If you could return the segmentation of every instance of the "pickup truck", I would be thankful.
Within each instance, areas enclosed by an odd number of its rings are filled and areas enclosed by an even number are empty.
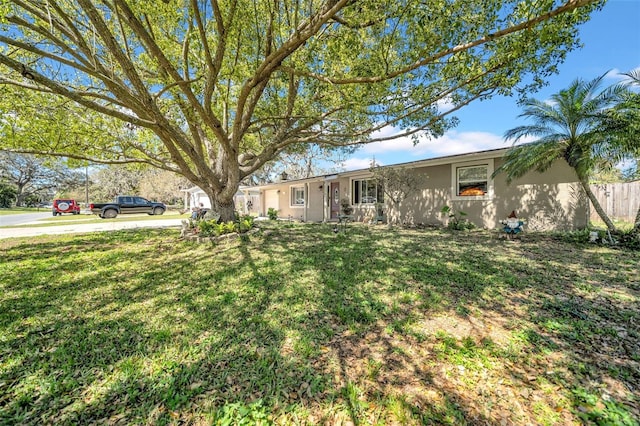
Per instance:
[[[90,209],[93,214],[97,214],[101,218],[114,218],[119,214],[146,213],[150,215],[162,215],[166,210],[166,205],[162,203],[149,201],[144,198],[136,196],[116,196],[113,203],[106,203],[90,204]]]

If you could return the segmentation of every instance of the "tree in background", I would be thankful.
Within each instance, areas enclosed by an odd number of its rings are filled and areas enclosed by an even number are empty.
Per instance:
[[[135,165],[117,165],[103,165],[91,168],[89,189],[90,201],[97,202],[112,200],[117,195],[138,195],[148,199],[160,201],[170,204],[180,204],[184,196],[182,190],[193,186],[184,177],[171,172],[147,166]],[[85,186],[66,192],[66,196],[80,200],[85,200]]]
[[[567,88],[551,96],[550,101],[541,101],[531,98],[525,100],[523,104],[523,113],[519,116],[533,120],[533,124],[524,125],[508,130],[505,134],[505,139],[513,141],[514,145],[505,156],[505,162],[494,172],[494,176],[505,172],[508,183],[532,170],[544,172],[558,159],[563,159],[574,170],[583,189],[598,214],[611,232],[617,230],[590,188],[590,178],[595,169],[609,167],[612,162],[620,158],[619,147],[608,138],[604,137],[601,130],[604,115],[618,104],[626,89],[621,86],[614,86],[600,91],[604,75],[590,81],[576,80]],[[528,136],[535,136],[537,140],[528,144],[515,146],[520,139]]]
[[[361,2],[346,0],[255,1],[248,5],[241,1],[178,0],[174,1],[136,0],[45,2],[38,0],[3,0],[0,4],[0,83],[13,87],[3,99],[6,121],[18,122],[0,137],[0,148],[43,153],[107,163],[142,162],[181,174],[205,191],[223,220],[233,219],[233,197],[242,181],[292,146],[312,143],[335,148],[407,136],[425,139],[439,136],[456,123],[451,114],[474,100],[536,90],[578,44],[578,25],[588,20],[590,13],[603,5],[605,0],[459,0],[441,4],[412,0],[388,0]],[[387,128],[398,129],[392,136],[375,138],[370,135]],[[444,111],[437,106],[444,102],[452,106]]]
[[[140,195],[140,189],[141,183],[147,170],[139,165],[128,165],[112,165],[97,167],[91,175],[90,201],[97,202],[111,201],[116,195]]]
[[[302,179],[321,175],[335,173],[344,169],[342,165],[346,160],[347,156],[355,151],[355,148],[346,147],[342,148],[327,147],[315,144],[301,145],[280,154],[277,159],[266,163],[262,168],[246,179],[243,183],[247,185],[259,185],[276,182],[283,172],[286,173],[289,179]]]
[[[55,159],[45,159],[31,155],[23,155],[0,151],[0,178],[9,183],[15,187],[16,206],[26,206],[28,200],[37,201],[51,200],[56,192],[64,191],[84,183],[84,179],[80,174],[69,169],[62,161]]]
[[[187,179],[180,175],[169,171],[151,168],[144,172],[139,183],[139,194],[144,197],[151,200],[161,201],[170,205],[182,204],[184,197],[184,190],[193,186]]]
[[[0,208],[11,208],[16,199],[16,190],[14,186],[4,182],[0,182]]]

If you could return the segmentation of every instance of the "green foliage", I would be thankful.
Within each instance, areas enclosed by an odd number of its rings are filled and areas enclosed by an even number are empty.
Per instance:
[[[238,232],[243,233],[244,233],[250,230],[254,225],[254,217],[250,215],[247,215],[240,217],[238,221]]]
[[[573,390],[574,403],[577,408],[576,412],[577,416],[585,422],[589,424],[619,426],[638,426],[638,421],[625,405],[601,396],[584,388],[580,387]]]
[[[604,132],[603,128],[609,127],[606,123],[611,121],[611,111],[622,104],[621,100],[629,94],[626,87],[617,85],[601,89],[606,74],[589,81],[578,79],[574,80],[569,87],[551,96],[551,101],[542,101],[531,98],[526,99],[523,103],[523,112],[520,117],[531,119],[534,123],[519,126],[505,132],[505,139],[513,140],[514,144],[504,158],[503,164],[494,171],[493,177],[501,173],[505,174],[508,183],[534,170],[541,173],[547,171],[558,159],[563,160],[574,170],[583,189],[589,198],[595,209],[610,231],[615,231],[615,227],[589,188],[589,180],[597,170],[608,170],[631,154],[640,155],[640,148],[636,147],[632,151],[629,145],[629,135],[625,138],[615,137],[616,132]],[[525,136],[537,138],[534,142],[523,145],[514,145]]]
[[[14,186],[4,183],[0,182],[0,208],[9,208],[15,203],[17,192]]]
[[[640,251],[640,232],[634,228],[629,230],[622,230],[613,234],[615,240],[619,246],[627,249],[636,250]]]
[[[278,210],[274,208],[270,207],[267,212],[267,215],[270,220],[277,220],[278,216]]]
[[[254,227],[254,220],[253,216],[247,215],[238,218],[236,221],[220,222],[215,219],[201,220],[196,222],[195,225],[198,231],[198,235],[205,237],[216,236],[233,233],[238,233],[242,234],[247,232]]]
[[[579,46],[578,29],[605,1],[583,2],[479,0],[420,3],[385,1],[324,3],[312,0],[223,4],[211,9],[208,2],[137,1],[131,2],[59,2],[56,7],[34,6],[25,2],[5,0],[0,4],[8,8],[0,30],[0,72],[3,76],[0,110],[8,112],[0,123],[0,148],[21,149],[95,162],[136,162],[174,170],[210,188],[218,188],[214,194],[224,221],[232,220],[232,195],[241,182],[284,153],[306,145],[348,147],[373,141],[368,136],[390,125],[413,136],[415,141],[441,135],[457,122],[435,107],[445,93],[459,106],[487,96],[526,93],[544,85],[544,79],[555,72],[567,53]]]
[[[447,228],[453,230],[467,230],[475,228],[474,224],[466,219],[467,213],[462,211],[454,211],[450,206],[444,205],[441,210],[441,214],[446,215],[449,220],[447,224]]]
[[[213,425],[218,426],[250,426],[257,425],[266,426],[274,423],[270,420],[269,411],[269,407],[264,406],[263,401],[259,400],[247,405],[241,402],[229,403],[226,404],[216,411],[213,420]]]
[[[593,231],[593,229],[588,228],[580,230],[559,232],[552,233],[553,237],[560,241],[575,244],[581,244],[592,243],[625,249],[634,250],[640,250],[640,235],[632,229],[624,229],[613,232],[609,232],[606,230],[601,230]],[[591,242],[590,232],[597,232],[598,236],[595,242]]]
[[[220,229],[221,224],[218,224],[218,220],[200,220],[195,224],[198,230],[198,234],[205,237],[210,236],[219,235],[221,234]]]
[[[342,198],[340,201],[341,209],[341,213],[344,215],[351,215],[353,212],[353,208],[348,198]]]

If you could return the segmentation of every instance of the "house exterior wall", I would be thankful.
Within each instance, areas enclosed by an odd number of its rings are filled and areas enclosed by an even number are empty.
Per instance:
[[[526,219],[528,230],[561,230],[585,228],[589,222],[589,208],[587,199],[575,173],[563,160],[557,160],[551,168],[543,173],[531,172],[519,179],[513,181],[508,186],[503,175],[496,176],[496,190],[500,196],[496,201],[495,205],[498,218],[504,218],[514,209],[518,216]]]
[[[394,219],[398,222],[446,225],[448,218],[441,214],[442,207],[448,205],[456,212],[466,212],[465,218],[477,226],[491,229],[500,227],[500,220],[504,219],[514,210],[518,217],[526,219],[528,230],[562,230],[582,228],[588,225],[588,210],[582,190],[572,169],[563,161],[559,160],[545,173],[531,172],[507,185],[505,175],[499,174],[492,182],[491,194],[484,197],[455,197],[455,178],[452,171],[455,167],[455,163],[416,168],[410,172],[427,177],[422,187],[402,202],[396,210],[387,199],[388,219]],[[493,161],[493,170],[503,163],[499,157],[478,162]]]
[[[492,229],[501,227],[500,220],[505,220],[511,211],[515,211],[518,217],[526,220],[526,230],[562,230],[583,228],[588,225],[589,207],[574,171],[562,160],[556,161],[552,167],[543,173],[531,172],[507,185],[505,176],[501,174],[494,179],[490,178],[491,173],[502,164],[502,156],[507,150],[499,150],[423,161],[403,165],[404,169],[420,178],[421,186],[396,206],[385,196],[384,215],[386,220],[396,223],[446,225],[449,219],[440,212],[443,206],[448,205],[456,212],[466,212],[465,218],[479,227]],[[370,179],[372,174],[365,170],[303,180],[286,181],[253,189],[255,194],[260,193],[258,206],[254,205],[254,212],[266,216],[269,207],[277,208],[279,218],[318,222],[330,219],[331,213],[330,204],[335,194],[330,193],[332,185],[339,184],[339,199],[347,198],[352,204],[354,220],[360,221],[376,218],[376,204],[354,204],[353,181]],[[468,188],[463,189],[463,171],[481,166],[486,167],[488,179],[479,194],[466,192]],[[301,189],[305,199],[298,197]],[[208,200],[203,200],[207,206]]]
[[[270,206],[278,210],[278,217],[286,219],[290,218],[294,220],[318,222],[323,221],[324,217],[324,204],[323,180],[315,180],[311,181],[286,181],[269,185],[261,190],[262,206],[258,212],[265,217]],[[304,194],[304,200],[302,204],[297,205],[291,202],[295,189],[301,189]]]

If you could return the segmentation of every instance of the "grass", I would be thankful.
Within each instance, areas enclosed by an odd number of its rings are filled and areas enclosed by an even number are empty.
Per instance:
[[[51,209],[40,208],[22,207],[13,207],[11,208],[0,208],[0,216],[6,215],[10,215],[27,213],[31,213],[51,211]]]
[[[640,380],[640,253],[573,243],[542,235],[527,234],[521,241],[504,241],[485,231],[454,233],[442,230],[404,230],[352,225],[346,233],[334,234],[329,225],[297,225],[263,224],[263,232],[217,245],[179,241],[175,230],[142,229],[83,235],[0,240],[0,424],[76,424],[99,423],[148,424],[589,424],[638,425]]]

